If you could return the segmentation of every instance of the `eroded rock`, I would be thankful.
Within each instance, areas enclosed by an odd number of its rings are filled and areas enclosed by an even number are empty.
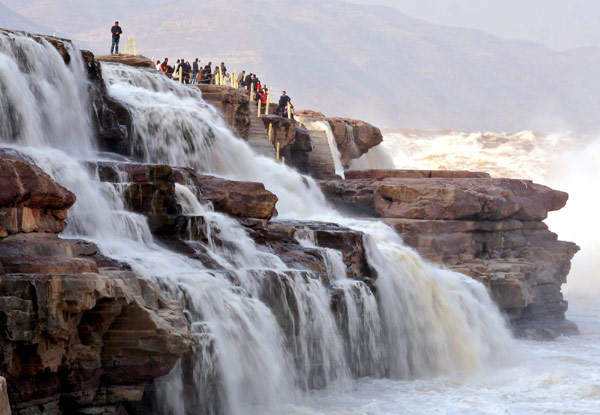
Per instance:
[[[531,220],[542,220],[546,218],[549,211],[559,210],[565,205],[568,198],[568,194],[525,180],[481,178],[411,178],[386,177],[374,179],[331,180],[321,182],[322,189],[333,202],[356,212],[377,217],[419,219],[441,219],[445,220],[460,219],[499,220],[508,219]]]
[[[407,244],[417,249],[426,259],[470,276],[486,284],[499,307],[509,316],[515,330],[519,335],[548,338],[577,332],[576,326],[564,318],[567,305],[561,293],[561,285],[565,283],[571,260],[579,248],[574,243],[559,241],[543,222],[549,211],[561,209],[565,204],[569,195],[528,181],[490,178],[486,173],[405,170],[393,171],[372,171],[348,172],[347,180],[330,180],[321,182],[324,192],[335,205],[354,214],[378,218],[395,229]]]

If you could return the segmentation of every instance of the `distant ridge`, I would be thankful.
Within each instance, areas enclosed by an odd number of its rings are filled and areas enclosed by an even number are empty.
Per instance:
[[[53,30],[47,27],[35,23],[19,14],[1,3],[0,4],[0,27],[3,28],[15,30],[20,30],[38,34],[52,34]]]
[[[237,0],[218,2],[203,0],[182,0],[175,2],[163,0],[131,0],[124,4],[115,0],[91,0],[85,3],[72,0],[5,0],[26,17],[70,31],[74,39],[88,42],[95,52],[106,54],[110,45],[108,30],[116,17],[120,20],[126,35],[135,34],[138,50],[146,56],[211,60],[215,62],[226,61],[230,70],[243,69],[257,73],[277,94],[285,88],[298,105],[334,115],[364,119],[381,126],[426,129],[447,129],[473,131],[571,130],[579,132],[594,132],[600,129],[600,49],[590,48],[558,52],[529,41],[511,41],[499,39],[478,30],[444,27],[411,18],[391,8],[349,4],[341,1]]]

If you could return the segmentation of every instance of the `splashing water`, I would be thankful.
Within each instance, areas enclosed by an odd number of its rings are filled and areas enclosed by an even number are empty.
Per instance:
[[[293,209],[293,218],[329,220],[363,231],[368,234],[373,242],[369,262],[378,272],[378,285],[392,281],[385,291],[390,294],[389,298],[381,298],[381,307],[389,312],[388,325],[395,321],[404,321],[406,310],[395,309],[393,304],[409,304],[415,317],[402,332],[398,322],[390,331],[388,342],[393,358],[403,362],[404,367],[399,363],[390,371],[395,377],[420,376],[445,371],[456,362],[456,368],[474,368],[480,366],[488,356],[486,349],[479,353],[478,341],[491,342],[482,349],[491,348],[494,343],[502,344],[510,336],[486,336],[490,332],[485,333],[472,343],[473,337],[466,334],[471,329],[464,327],[472,323],[453,314],[474,305],[464,302],[456,308],[458,301],[446,298],[450,292],[439,288],[440,281],[447,281],[445,288],[454,282],[454,290],[471,299],[475,297],[465,282],[481,287],[479,294],[487,298],[484,287],[458,274],[451,274],[426,265],[415,252],[404,246],[400,238],[388,226],[344,219],[332,209],[326,207],[323,196],[313,182],[278,163],[267,163],[265,159],[249,155],[251,151],[244,143],[239,143],[242,157],[236,163],[229,149],[232,142],[239,142],[223,124],[220,119],[214,118],[215,126],[211,131],[195,138],[210,147],[211,157],[203,158],[202,154],[182,152],[172,159],[209,172],[217,172],[231,178],[259,180],[276,193],[283,208],[277,205],[282,217],[291,217],[285,207],[293,205],[302,194],[302,205]],[[195,116],[186,118],[186,131],[202,131],[203,126],[193,127],[194,120],[205,119],[199,114],[204,110],[199,91],[170,82],[159,74],[149,71],[142,72],[114,65],[105,65],[105,73],[110,85],[108,90],[128,105],[134,119],[148,120],[147,104],[138,109],[138,99],[123,91],[131,89],[128,85],[155,85],[154,90],[145,89],[143,93],[155,97],[143,99],[147,103],[150,99],[173,103],[172,112],[164,116],[160,108],[156,108],[150,117],[161,120],[159,131],[145,130],[140,136],[142,140],[149,140],[159,147],[166,145],[155,137],[175,128],[185,114],[197,112]],[[148,161],[159,162],[170,161],[157,158],[156,154],[161,154],[161,150],[143,155]],[[502,319],[496,314],[497,320],[487,320],[488,326],[505,327]],[[495,309],[490,301],[476,311],[471,309],[472,318],[481,314],[485,307]],[[474,347],[464,359],[456,361],[456,353]],[[436,299],[429,304],[419,303],[421,297],[432,297]],[[396,352],[406,348],[405,342],[410,343],[411,349],[398,356]],[[430,318],[427,322],[422,320],[423,313],[430,313]],[[461,330],[466,331],[462,339],[454,335]],[[408,277],[403,280],[398,277],[404,269]],[[414,292],[406,296],[406,291],[414,284]],[[193,102],[184,101],[191,95],[197,96]],[[210,144],[205,137],[218,137]],[[420,357],[423,362],[409,362]],[[287,185],[282,187],[280,177]],[[382,233],[389,239],[382,240]],[[475,326],[474,331],[478,330],[482,326]],[[237,164],[231,169],[222,169]],[[434,330],[428,330],[430,323]],[[273,170],[268,175],[265,170]],[[507,333],[502,328],[499,333]],[[178,147],[169,150],[175,152]]]
[[[199,229],[190,229],[189,239],[220,266],[209,270],[201,262],[172,252],[155,242],[144,217],[126,210],[121,184],[100,183],[94,172],[88,173],[84,162],[101,159],[95,147],[87,94],[88,82],[78,50],[67,44],[72,61],[66,66],[58,52],[45,41],[0,32],[0,103],[3,115],[0,119],[0,142],[29,156],[52,177],[77,195],[77,202],[70,211],[66,236],[82,238],[95,242],[103,254],[129,264],[136,273],[153,281],[182,303],[189,314],[197,344],[195,356],[182,360],[168,377],[156,383],[156,406],[165,414],[198,413],[262,414],[281,413],[307,389],[336,386],[347,389],[351,376],[383,376],[407,378],[469,372],[485,368],[501,358],[513,344],[500,315],[480,284],[463,276],[426,265],[415,252],[404,246],[397,234],[382,224],[344,219],[327,205],[315,182],[267,158],[255,156],[247,144],[233,136],[213,108],[204,103],[198,90],[171,82],[155,72],[110,65],[103,66],[110,93],[128,106],[133,115],[132,153],[145,161],[192,167],[226,177],[264,182],[279,198],[278,208],[282,217],[331,220],[364,232],[369,264],[377,273],[378,302],[366,284],[347,279],[339,253],[324,249],[330,287],[309,271],[290,269],[278,257],[256,245],[238,222],[199,203],[190,188],[177,186],[177,200],[189,217],[202,219],[195,222],[208,241],[193,240]],[[344,308],[336,314],[331,307],[331,291],[341,290]]]

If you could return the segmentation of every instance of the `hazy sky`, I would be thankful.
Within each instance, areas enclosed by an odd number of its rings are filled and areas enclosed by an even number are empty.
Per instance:
[[[437,24],[475,28],[503,38],[532,40],[558,50],[577,47],[600,46],[600,0],[347,0],[356,3],[385,5],[393,7],[409,15]]]

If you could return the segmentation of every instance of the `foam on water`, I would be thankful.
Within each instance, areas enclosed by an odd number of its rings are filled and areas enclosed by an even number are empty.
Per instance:
[[[339,253],[324,249],[331,288],[310,271],[291,269],[276,256],[254,243],[238,222],[199,203],[191,188],[176,186],[177,200],[190,220],[189,245],[210,256],[219,267],[208,269],[199,261],[172,252],[155,241],[143,216],[125,210],[124,185],[101,183],[85,162],[101,159],[95,147],[87,95],[88,82],[78,50],[67,44],[72,63],[66,66],[58,52],[45,41],[0,33],[0,77],[3,94],[0,101],[4,115],[0,120],[0,142],[32,158],[46,172],[77,195],[64,236],[83,238],[95,242],[103,254],[129,264],[136,273],[153,281],[184,306],[198,344],[194,355],[182,360],[170,375],[156,383],[155,397],[160,413],[280,414],[315,388],[349,390],[353,376],[385,376],[401,379],[430,378],[443,374],[454,378],[495,366],[514,346],[504,322],[482,285],[464,276],[432,267],[406,246],[390,228],[382,224],[345,219],[327,205],[315,182],[272,160],[255,156],[247,144],[233,135],[214,110],[203,101],[198,90],[171,82],[158,73],[113,65],[103,65],[110,92],[128,106],[133,116],[131,154],[146,161],[185,166],[227,177],[262,182],[279,197],[278,208],[281,216],[300,219],[316,218],[335,222],[364,231],[369,264],[377,273],[378,303],[365,283],[348,280]],[[337,315],[331,307],[331,291],[341,291],[344,307]],[[204,242],[192,240],[199,231],[207,237]],[[46,62],[53,70],[39,69],[39,62]]]

